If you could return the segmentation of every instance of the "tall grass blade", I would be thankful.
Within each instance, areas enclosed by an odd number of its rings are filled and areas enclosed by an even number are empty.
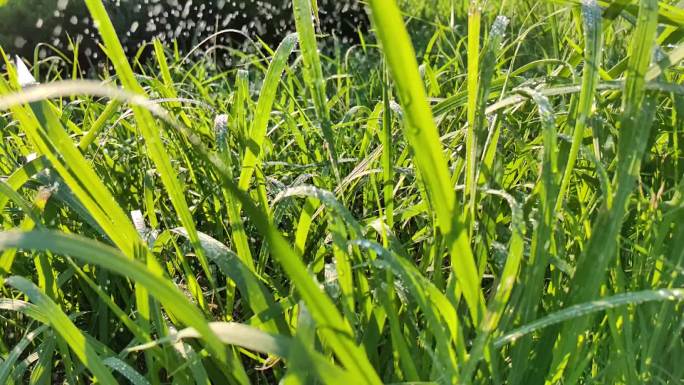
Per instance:
[[[125,258],[121,252],[115,249],[98,242],[81,237],[50,231],[14,232],[0,232],[0,250],[11,248],[27,249],[39,251],[47,251],[72,256],[88,263],[94,264],[116,273],[130,278],[147,289],[151,295],[164,304],[165,308],[181,321],[196,328],[204,338],[208,348],[220,359],[225,355],[224,348],[216,339],[204,318],[196,307],[186,299],[182,293],[170,282],[153,273],[139,261]]]
[[[588,118],[591,114],[601,67],[602,42],[601,9],[595,0],[582,1],[582,10],[585,46],[584,51],[584,64],[581,88],[571,146],[565,166],[565,170],[556,202],[556,211],[563,203],[565,194],[568,187],[584,136]]]
[[[210,282],[214,285],[212,276],[198,236],[194,222],[183,193],[184,189],[179,182],[177,174],[172,165],[169,156],[162,143],[160,133],[152,116],[147,110],[134,106],[133,108],[138,128],[145,139],[149,155],[157,168],[163,183],[168,192],[169,197],[182,225],[186,228],[200,263]],[[85,0],[86,4],[103,40],[109,57],[124,87],[134,93],[144,95],[144,91],[137,81],[118,38],[116,32],[101,0]]]
[[[533,332],[552,325],[576,319],[591,314],[623,306],[632,305],[636,305],[656,301],[684,301],[684,289],[661,289],[637,292],[623,293],[602,299],[574,305],[546,316],[540,319],[509,332],[494,341],[494,346],[498,348],[515,341],[524,336]]]
[[[653,100],[647,97],[645,86],[645,75],[651,60],[651,42],[656,33],[658,5],[656,0],[645,0],[640,3],[638,22],[632,40],[626,85],[622,100],[622,119],[620,123],[620,142],[618,148],[618,158],[617,173],[614,180],[615,188],[612,207],[606,207],[597,219],[594,226],[595,230],[579,260],[568,297],[570,303],[586,302],[596,295],[603,280],[596,276],[598,271],[602,275],[615,256],[618,240],[617,236],[625,214],[627,201],[630,196],[639,172],[653,118]],[[552,381],[562,376],[567,366],[580,358],[577,352],[583,347],[577,336],[589,323],[584,319],[564,327],[559,336],[560,347],[554,352],[554,359],[547,380]]]
[[[335,147],[335,139],[333,134],[326,92],[326,87],[321,66],[318,47],[316,42],[311,3],[311,0],[293,0],[293,8],[295,23],[300,42],[300,47],[302,51],[304,78],[312,97],[317,117],[320,122],[322,133],[325,140],[328,153],[335,178],[339,180],[340,176],[338,166],[337,153]]]
[[[382,45],[384,54],[390,69],[405,115],[404,133],[413,150],[414,160],[428,191],[439,228],[447,240],[455,276],[460,285],[474,322],[479,323],[483,310],[483,300],[477,272],[463,215],[459,210],[450,180],[449,172],[420,76],[412,44],[404,26],[402,17],[394,1],[388,0],[373,0],[369,2],[375,32]]]
[[[40,310],[47,317],[50,327],[64,339],[75,354],[79,359],[93,374],[97,381],[105,385],[116,385],[117,382],[105,365],[99,355],[95,352],[95,348],[87,341],[85,336],[74,324],[64,312],[48,297],[39,290],[33,283],[19,276],[13,276],[6,279],[5,283],[12,286],[27,295],[30,299]]]
[[[241,171],[239,179],[239,187],[243,190],[247,190],[255,169],[262,154],[262,145],[266,135],[267,126],[270,119],[272,106],[276,96],[276,92],[289,57],[297,41],[297,35],[291,33],[281,42],[274,55],[269,66],[263,82],[256,108],[254,120],[249,133],[247,147],[244,158],[241,165]]]

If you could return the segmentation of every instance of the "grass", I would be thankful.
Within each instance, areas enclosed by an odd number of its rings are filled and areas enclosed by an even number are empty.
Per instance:
[[[230,51],[242,64],[221,70],[210,59],[188,62],[179,52],[156,41],[146,48],[152,54],[147,61],[126,58],[100,0],[86,0],[113,68],[97,80],[74,79],[79,63],[64,55],[32,64],[42,83],[22,88],[13,61],[2,51],[7,70],[0,79],[0,176],[0,341],[0,383],[205,384],[529,384],[675,384],[683,382],[684,208],[680,141],[684,138],[684,15],[676,1],[604,1],[584,0],[463,2],[436,19],[403,13],[392,0],[370,0],[367,6],[374,30],[362,32],[359,45],[347,47],[317,30],[314,1],[293,0],[297,34],[287,35],[277,48],[256,41],[254,50]]]

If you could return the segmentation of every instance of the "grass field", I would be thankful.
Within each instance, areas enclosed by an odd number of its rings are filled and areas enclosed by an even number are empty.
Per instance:
[[[31,67],[38,85],[3,51],[7,70],[0,79],[0,384],[356,384],[680,384],[684,382],[684,155],[684,3],[675,1],[640,0],[454,1],[454,9],[436,18],[401,12],[393,0],[368,0],[373,29],[360,35],[360,44],[346,47],[317,29],[311,0],[293,0],[297,32],[272,48],[256,42],[256,53],[231,51],[241,65],[217,70],[211,40],[196,49],[207,52],[199,62],[157,41],[150,47],[151,61],[128,60],[100,0],[85,0],[112,66],[96,80],[80,80],[76,51],[57,55]]]

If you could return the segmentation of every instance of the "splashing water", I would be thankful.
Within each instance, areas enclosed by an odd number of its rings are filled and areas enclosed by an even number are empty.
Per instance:
[[[124,47],[130,55],[136,54],[140,46],[156,38],[167,44],[176,41],[181,52],[187,52],[198,43],[219,31],[230,29],[240,32],[255,41],[257,36],[273,46],[294,29],[291,2],[284,0],[103,0]],[[24,57],[33,57],[35,49],[40,59],[55,55],[54,49],[39,43],[49,43],[68,57],[73,56],[74,44],[79,44],[79,61],[82,67],[101,63],[105,57],[99,51],[99,36],[83,1],[59,0],[10,0],[10,4],[24,2],[25,6],[7,7],[0,9],[0,43],[6,50]],[[356,40],[358,27],[364,29],[368,26],[367,17],[359,0],[336,1],[332,0],[318,0],[322,32],[336,36],[345,41]],[[249,40],[238,33],[225,32],[217,35],[208,42],[207,46],[219,47],[249,44]],[[218,47],[216,60],[228,60],[229,52]],[[195,56],[205,55],[206,50],[197,50]]]

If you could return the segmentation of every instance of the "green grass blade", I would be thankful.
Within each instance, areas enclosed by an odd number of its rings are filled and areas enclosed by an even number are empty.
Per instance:
[[[287,360],[294,354],[305,354],[303,358],[313,366],[313,370],[323,374],[323,378],[331,377],[337,379],[324,382],[328,383],[341,384],[345,381],[353,381],[357,380],[347,372],[332,364],[320,354],[307,349],[303,350],[298,346],[300,342],[288,337],[270,334],[244,324],[225,322],[213,322],[208,324],[221,343],[239,346],[246,349],[262,353],[280,357]],[[132,352],[146,350],[161,344],[170,343],[174,344],[185,339],[199,338],[200,334],[194,328],[186,328],[160,340],[153,341],[149,343],[128,348],[127,351]]]
[[[595,272],[605,272],[617,249],[618,235],[626,209],[626,205],[634,187],[641,165],[641,161],[646,149],[647,140],[652,123],[654,106],[653,101],[646,96],[645,75],[651,60],[651,43],[656,31],[658,6],[656,0],[646,0],[641,2],[637,27],[634,33],[630,50],[629,70],[622,102],[622,118],[620,126],[620,142],[618,148],[618,158],[617,173],[614,180],[615,190],[612,207],[601,213],[594,224],[595,230],[580,258],[568,296],[569,303],[578,303],[590,300],[597,294],[603,279],[598,279]],[[582,344],[578,337],[588,324],[587,319],[564,326],[559,336],[561,345],[555,352],[551,370],[548,375],[549,380],[561,377],[567,366],[572,364],[567,362],[566,355],[581,348]],[[575,361],[580,357],[574,355]]]
[[[484,354],[486,357],[486,349],[492,335],[496,330],[510,298],[523,258],[525,229],[522,208],[511,195],[504,192],[493,190],[486,190],[485,193],[497,196],[503,199],[509,204],[511,212],[511,237],[509,241],[508,254],[495,294],[488,306],[487,311],[479,327],[478,334],[470,351],[470,356],[463,370],[459,383],[469,384],[477,363]]]
[[[252,176],[259,165],[263,151],[262,147],[266,136],[266,132],[277,90],[288,59],[297,41],[296,35],[290,34],[280,43],[270,63],[263,82],[256,108],[254,120],[249,130],[244,157],[240,166],[241,170],[238,182],[238,187],[245,191],[249,188]],[[232,229],[237,248],[238,254],[251,269],[255,269],[240,217],[240,203],[231,201],[228,208],[230,220],[233,224]],[[224,159],[229,155],[223,155]]]
[[[34,176],[48,166],[48,162],[44,156],[40,156],[35,158],[13,172],[4,182],[13,190],[17,190],[20,188]],[[2,211],[10,198],[3,194],[0,198],[0,211]]]
[[[314,29],[311,5],[311,0],[293,0],[293,9],[296,28],[299,37],[302,53],[304,78],[312,97],[316,111],[316,115],[320,123],[334,175],[338,181],[340,177],[338,167],[337,155],[327,99],[325,83],[322,71]]]
[[[238,255],[247,267],[254,271],[255,269],[254,262],[245,230],[244,223],[240,211],[240,203],[230,196],[229,192],[223,189],[223,195],[226,202],[226,209],[233,240],[234,246]],[[228,165],[232,165],[234,161],[230,151],[228,138],[229,134],[229,118],[225,115],[217,115],[214,120],[214,131],[218,146],[218,153],[222,160]],[[243,100],[238,100],[239,105],[234,107],[237,110],[244,110],[246,107]],[[228,167],[228,171],[232,174],[232,168]],[[243,94],[244,90],[239,90],[240,94]],[[228,292],[227,294],[230,298],[232,294]]]
[[[42,226],[42,223],[37,212],[32,205],[28,202],[16,191],[7,183],[1,180],[0,181],[0,197],[4,197],[12,201],[18,207],[23,211],[28,218],[30,218],[33,223],[38,226]]]
[[[114,116],[121,104],[119,101],[114,100],[109,102],[98,118],[95,120],[86,133],[81,139],[78,145],[79,149],[85,151],[95,140],[98,134],[104,129],[107,122]]]
[[[387,68],[383,68],[383,84],[382,131],[379,135],[383,150],[382,157],[383,179],[383,193],[385,221],[390,231],[394,225],[394,200],[393,196],[394,180],[392,136],[393,119],[390,104],[390,93],[389,74]]]
[[[297,35],[291,34],[286,37],[280,44],[275,53],[265,76],[257,104],[254,120],[249,133],[247,146],[244,158],[241,165],[241,171],[239,179],[239,187],[243,190],[247,190],[253,174],[260,158],[262,154],[262,145],[266,135],[266,131],[277,89],[281,79],[282,74],[287,64],[287,61],[297,41]]]
[[[275,306],[275,300],[272,293],[268,290],[259,277],[233,252],[226,246],[217,240],[205,234],[200,232],[199,235],[204,248],[210,261],[217,265],[221,272],[234,281],[243,296],[255,314],[262,313]],[[266,328],[266,331],[280,332],[282,334],[288,333],[288,328],[282,317],[277,317],[274,323],[274,327]],[[187,232],[182,228],[178,228],[170,230],[187,238]],[[269,326],[270,322],[265,324],[265,328]]]
[[[220,360],[225,354],[222,345],[216,341],[214,334],[209,328],[204,318],[197,308],[185,298],[183,294],[169,281],[165,280],[149,270],[145,265],[138,261],[125,258],[121,252],[101,243],[81,237],[52,231],[35,231],[31,232],[6,232],[0,233],[0,250],[11,248],[27,249],[50,252],[68,255],[99,266],[132,279],[146,288],[150,294],[164,304],[166,309],[183,322],[196,328],[203,336],[208,347]]]
[[[601,64],[602,45],[601,10],[595,0],[582,2],[582,9],[585,45],[584,50],[584,62],[581,93],[580,91],[578,110],[572,137],[572,142],[556,203],[556,210],[559,210],[563,203],[565,194],[570,182],[577,157],[584,137],[587,120],[591,114],[597,86]]]
[[[397,257],[377,243],[362,238],[349,243],[373,251],[383,259],[375,261],[378,268],[390,268],[395,274],[401,278],[418,304],[427,319],[431,329],[435,336],[435,341],[438,358],[435,369],[443,373],[442,375],[450,382],[454,382],[458,374],[458,353],[464,353],[457,351],[461,336],[460,328],[455,310],[446,297],[435,286],[419,273],[418,269],[405,259]],[[457,345],[455,349],[453,343]]]
[[[656,301],[684,301],[684,289],[660,289],[618,294],[613,296],[602,299],[574,305],[546,316],[540,319],[509,332],[494,341],[494,346],[498,348],[515,341],[524,336],[533,332],[552,325],[576,319],[590,314],[624,306],[641,304]]]
[[[464,218],[456,203],[455,195],[450,180],[449,172],[439,139],[438,132],[433,119],[419,72],[412,45],[403,23],[401,15],[394,1],[390,0],[373,0],[369,2],[375,31],[382,45],[405,115],[404,133],[413,150],[414,160],[429,193],[440,230],[446,236],[456,278],[460,284],[473,320],[478,324],[483,311],[483,300],[477,271],[467,232],[464,226]]]
[[[169,156],[162,143],[159,131],[150,113],[146,110],[139,107],[133,107],[138,127],[144,138],[147,145],[148,154],[156,166],[173,206],[179,217],[180,222],[187,230],[192,244],[202,267],[213,285],[212,276],[198,236],[193,218],[184,196],[184,189],[178,180],[176,172],[171,164]],[[97,26],[111,61],[124,87],[134,93],[145,95],[144,91],[137,81],[132,70],[106,10],[100,0],[86,0],[86,4]]]
[[[46,157],[50,164],[60,175],[89,213],[104,230],[110,238],[126,255],[133,258],[133,241],[138,238],[135,230],[125,214],[99,177],[95,173],[72,142],[52,108],[47,102],[34,102],[31,109],[14,104],[10,104],[12,113],[21,124],[23,130],[32,141],[38,151]],[[0,93],[10,93],[7,85],[0,79]]]
[[[0,383],[7,383],[12,371],[15,367],[17,361],[32,342],[41,334],[48,330],[49,325],[43,325],[29,332],[24,336],[18,342],[0,364]]]
[[[270,223],[267,215],[259,209],[238,185],[232,180],[231,175],[224,163],[217,157],[209,152],[198,137],[181,126],[177,126],[184,133],[198,154],[214,167],[214,171],[218,173],[224,188],[230,192],[232,196],[240,201],[246,214],[250,217],[257,229],[269,244],[273,256],[279,262],[299,292],[310,311],[319,328],[319,333],[347,370],[365,384],[379,384],[380,380],[377,374],[370,364],[365,352],[355,344],[352,331],[349,325],[340,314],[329,297],[325,295],[313,280],[299,256],[289,244],[279,231]]]
[[[43,323],[48,323],[47,317],[42,313],[41,309],[37,308],[34,304],[20,300],[14,299],[0,298],[0,310],[8,310],[12,311],[19,312],[33,319]]]
[[[466,135],[466,192],[465,196],[468,200],[467,208],[471,223],[474,220],[475,210],[476,181],[478,132],[476,131],[477,127],[477,112],[479,104],[480,58],[480,49],[481,15],[482,11],[480,0],[470,0],[468,11],[467,54],[467,119],[468,127]]]
[[[6,279],[5,283],[12,286],[26,294],[30,299],[48,319],[48,321],[53,330],[63,338],[82,363],[91,371],[96,379],[101,383],[105,385],[115,385],[118,383],[104,364],[92,345],[87,341],[85,336],[74,324],[64,312],[48,297],[44,294],[32,283],[22,277],[17,276],[13,276]]]
[[[108,357],[103,360],[104,364],[114,370],[120,373],[134,385],[150,385],[150,382],[148,381],[139,373],[132,367],[120,359],[116,357]]]
[[[537,91],[529,89],[521,89],[520,92],[527,95],[536,102],[543,130],[543,149],[541,177],[538,183],[539,195],[539,210],[536,216],[538,224],[533,234],[530,249],[530,256],[528,260],[524,291],[526,295],[520,300],[517,317],[525,322],[534,319],[539,309],[539,302],[543,295],[544,281],[553,247],[554,225],[556,221],[555,203],[560,180],[558,171],[557,134],[553,108],[548,98]],[[528,362],[529,353],[532,347],[531,341],[527,340],[515,346],[512,355],[514,365],[522,365]],[[512,381],[516,382],[523,373],[518,372],[513,374]]]

